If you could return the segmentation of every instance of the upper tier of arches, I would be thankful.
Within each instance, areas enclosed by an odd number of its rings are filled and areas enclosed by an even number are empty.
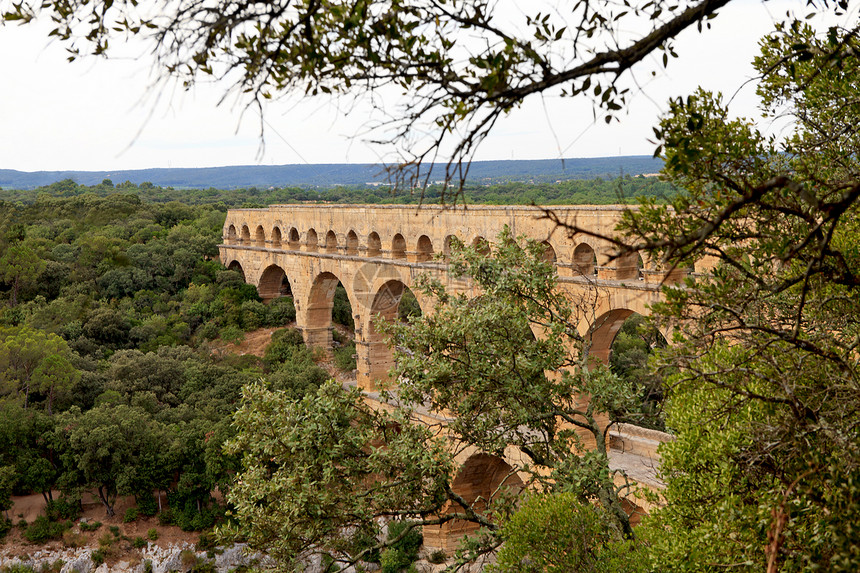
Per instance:
[[[669,274],[652,261],[636,252],[618,256],[615,245],[587,233],[581,233],[571,236],[543,216],[543,211],[534,207],[470,207],[466,210],[434,207],[356,206],[303,205],[299,206],[273,206],[266,209],[242,209],[229,211],[224,227],[224,245],[331,256],[378,258],[411,263],[437,263],[447,255],[454,239],[483,251],[491,248],[492,242],[506,224],[515,232],[538,240],[545,246],[544,259],[558,269],[559,275],[612,280],[658,282],[679,280],[687,273],[674,270]],[[594,207],[553,207],[559,219],[573,221],[597,235],[611,236],[625,208],[616,206]]]

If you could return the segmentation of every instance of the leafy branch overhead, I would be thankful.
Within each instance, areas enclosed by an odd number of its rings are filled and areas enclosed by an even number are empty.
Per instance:
[[[0,4],[5,22],[27,22],[40,17],[51,18],[55,25],[51,34],[66,42],[71,60],[85,54],[111,55],[117,41],[136,36],[152,41],[156,66],[164,78],[175,77],[187,87],[211,76],[247,97],[248,104],[260,107],[265,100],[286,95],[366,95],[385,118],[372,132],[380,142],[396,144],[403,164],[395,168],[398,183],[426,184],[430,163],[447,160],[446,179],[464,178],[472,155],[500,118],[536,94],[548,92],[591,98],[609,123],[623,111],[632,86],[637,85],[631,73],[654,73],[676,55],[672,43],[683,30],[704,27],[730,0],[642,0],[617,3],[577,0],[562,7],[484,0],[285,0],[270,2],[233,0],[139,3],[135,0],[5,1]],[[821,10],[843,4],[822,0],[816,3]]]

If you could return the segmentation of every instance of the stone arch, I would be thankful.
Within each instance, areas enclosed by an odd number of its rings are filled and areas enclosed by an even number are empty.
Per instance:
[[[271,242],[273,248],[281,248],[282,235],[279,227],[273,227],[271,235]]]
[[[616,275],[616,280],[626,280],[637,279],[640,277],[641,257],[637,251],[632,251],[621,255],[615,259]]]
[[[454,235],[447,235],[444,240],[443,247],[443,252],[446,257],[450,254],[451,249],[454,242],[460,240]]]
[[[557,259],[555,250],[549,241],[544,241],[540,242],[543,247],[542,259],[546,262],[551,263],[555,263]]]
[[[258,247],[265,247],[265,242],[266,242],[264,229],[262,225],[258,225],[255,232],[254,245]]]
[[[260,298],[266,303],[276,298],[283,296],[290,296],[292,292],[291,286],[284,270],[277,265],[273,264],[266,267],[261,276],[257,287]]]
[[[311,287],[305,313],[305,319],[303,331],[305,341],[308,346],[323,348],[327,350],[332,349],[333,335],[332,311],[334,304],[335,294],[338,284],[342,284],[338,276],[327,271],[319,274],[315,277]],[[347,288],[347,293],[353,312],[357,307],[351,292]]]
[[[476,513],[484,514],[493,509],[493,503],[503,495],[518,495],[524,488],[524,484],[513,468],[500,457],[483,453],[478,453],[469,457],[460,469],[452,484],[452,490],[459,495]],[[469,535],[479,530],[479,524],[461,520],[451,520],[439,526],[424,526],[423,531],[425,545],[450,552],[456,549],[459,542],[464,535]],[[464,508],[452,502],[448,502],[442,511],[443,515],[462,512]]]
[[[573,260],[575,268],[582,276],[591,276],[597,273],[596,254],[592,246],[586,243],[581,243],[574,249]]]
[[[251,239],[250,230],[247,224],[244,224],[242,227],[240,240],[240,244],[247,245],[251,244]]]
[[[632,527],[636,527],[640,524],[642,519],[647,513],[641,506],[632,501],[627,498],[621,498],[621,504],[622,508],[628,516]]]
[[[416,258],[417,262],[424,262],[432,260],[434,252],[433,251],[433,247],[431,239],[426,235],[421,235],[418,240],[416,248]]]
[[[289,248],[293,250],[300,250],[300,235],[298,230],[294,227],[290,229],[288,236],[288,240]]]
[[[227,244],[236,244],[238,236],[236,228],[232,223],[228,228],[225,239]]]
[[[241,264],[237,260],[233,260],[227,265],[227,269],[238,272],[241,276],[243,281],[247,282],[245,273],[243,268]]]
[[[369,234],[367,242],[367,248],[366,253],[368,257],[376,257],[380,256],[381,252],[381,240],[379,234],[374,231]]]
[[[589,360],[596,360],[604,364],[608,365],[612,345],[618,332],[626,319],[632,315],[635,311],[624,308],[617,308],[604,313],[596,319],[589,330],[588,338],[590,341],[590,346],[588,352]]]
[[[350,230],[347,235],[346,240],[346,253],[349,255],[358,255],[359,245],[358,236],[354,230]]]
[[[479,235],[474,238],[470,246],[478,252],[485,255],[490,253],[490,244],[485,237]]]
[[[325,251],[329,253],[333,253],[337,252],[338,243],[336,234],[333,230],[329,230],[326,235],[325,240]]]
[[[315,229],[312,228],[307,231],[305,246],[306,246],[306,251],[313,252],[317,251],[318,245],[318,238]]]
[[[378,331],[375,325],[375,320],[379,317],[386,321],[398,320],[401,300],[405,291],[411,289],[399,279],[393,278],[383,283],[376,291],[370,304],[368,319],[369,323],[365,328],[365,334],[363,344],[364,348],[359,357],[363,362],[359,367],[363,380],[366,380],[367,390],[375,386],[375,381],[388,379],[390,370],[394,364],[392,351],[389,347],[387,338],[383,333]],[[421,298],[415,297],[423,315],[425,311]]]
[[[406,259],[406,241],[402,234],[398,233],[392,238],[391,257],[393,259]]]

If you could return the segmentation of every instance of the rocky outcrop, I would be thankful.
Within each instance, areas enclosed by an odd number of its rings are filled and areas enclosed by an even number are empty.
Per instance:
[[[264,568],[270,564],[268,558],[261,554],[248,552],[243,544],[237,544],[207,552],[196,551],[193,545],[187,543],[173,544],[163,547],[150,543],[135,553],[132,560],[121,560],[111,565],[103,563],[97,566],[92,557],[93,548],[66,549],[55,551],[38,550],[26,556],[20,555],[13,556],[0,552],[0,568],[15,566],[24,566],[36,571],[51,570],[61,561],[60,573],[184,573],[191,570],[194,565],[207,562],[213,564],[216,573],[227,573],[243,566],[257,566]]]

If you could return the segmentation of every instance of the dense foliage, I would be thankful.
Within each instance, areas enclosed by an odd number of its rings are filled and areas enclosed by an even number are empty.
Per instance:
[[[652,548],[655,569],[663,571],[856,571],[860,566],[860,529],[855,518],[860,512],[860,386],[858,374],[860,243],[860,106],[857,99],[860,39],[856,30],[835,27],[818,36],[805,24],[781,29],[764,39],[756,67],[765,76],[758,89],[765,117],[791,119],[783,141],[761,134],[750,121],[731,119],[721,96],[702,91],[675,101],[659,129],[666,156],[666,174],[684,190],[669,206],[648,205],[627,217],[626,229],[635,245],[650,249],[668,265],[689,266],[707,256],[716,267],[711,275],[666,291],[666,302],[655,309],[657,318],[675,327],[673,343],[664,353],[663,362],[678,370],[671,380],[667,422],[679,438],[662,449],[662,471],[667,481],[666,506],[653,516]]]
[[[53,491],[62,491],[64,507],[79,505],[83,490],[94,490],[110,515],[118,495],[135,495],[140,514],[152,515],[161,510],[160,520],[188,529],[210,528],[223,513],[210,497],[215,488],[228,491],[238,460],[223,453],[221,446],[234,432],[230,420],[240,401],[242,387],[264,375],[275,387],[301,394],[320,385],[328,376],[293,335],[290,350],[261,360],[213,354],[206,341],[265,326],[283,326],[295,319],[295,309],[288,297],[266,306],[260,302],[255,288],[216,262],[225,213],[223,206],[145,203],[135,194],[112,189],[102,197],[83,189],[65,198],[44,191],[25,204],[6,204],[0,213],[0,350],[0,509],[7,509],[10,494],[40,492],[55,505]]]

